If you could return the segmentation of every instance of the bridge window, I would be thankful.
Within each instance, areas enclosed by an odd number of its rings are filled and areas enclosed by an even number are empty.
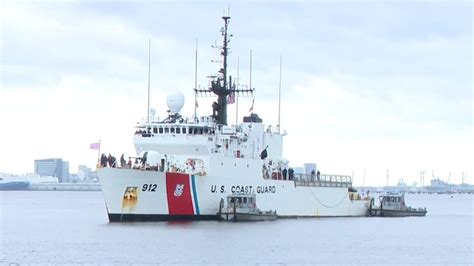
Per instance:
[[[157,134],[158,132],[158,130],[155,126],[153,129],[153,133]]]
[[[183,127],[182,129],[182,133],[185,134],[186,134],[186,127]]]
[[[163,127],[159,127],[159,133],[162,134],[163,134]]]
[[[181,134],[181,128],[179,127],[176,128],[176,133],[179,134]]]
[[[174,134],[175,133],[175,129],[176,128],[172,127],[170,129],[171,134]]]
[[[167,127],[165,127],[165,134],[168,134],[169,132],[169,128]]]

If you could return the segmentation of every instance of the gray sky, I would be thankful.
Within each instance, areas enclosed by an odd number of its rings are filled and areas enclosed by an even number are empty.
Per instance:
[[[265,124],[276,124],[277,118],[279,55],[283,57],[282,128],[288,132],[284,146],[285,156],[293,166],[315,161],[323,173],[355,174],[356,184],[360,184],[366,168],[366,184],[386,184],[386,168],[390,169],[390,183],[395,184],[400,177],[408,183],[419,179],[419,171],[426,170],[428,181],[432,170],[446,180],[452,171],[451,181],[460,183],[462,171],[468,172],[468,181],[472,183],[473,133],[472,2],[376,2],[372,1],[275,3],[264,1],[239,3],[231,1],[231,47],[230,68],[235,78],[239,56],[240,83],[249,84],[249,49],[253,51],[252,86],[256,88],[255,111],[263,118]],[[30,2],[2,1],[0,10],[1,20],[0,148],[0,171],[16,173],[32,172],[34,159],[60,157],[70,161],[72,174],[76,172],[78,163],[94,167],[97,154],[88,145],[101,139],[104,153],[133,155],[133,126],[146,115],[146,98],[148,66],[148,37],[152,40],[151,101],[159,116],[164,117],[166,109],[166,95],[177,90],[183,92],[187,99],[183,113],[190,116],[193,112],[194,60],[196,37],[199,45],[198,83],[204,87],[208,83],[206,76],[216,73],[219,66],[209,60],[218,58],[218,52],[209,45],[220,41],[221,16],[228,3],[220,2],[104,1]],[[211,112],[210,99],[200,99],[198,113],[205,116]],[[247,115],[252,99],[240,99],[239,116]],[[235,123],[235,105],[229,107],[229,120]]]

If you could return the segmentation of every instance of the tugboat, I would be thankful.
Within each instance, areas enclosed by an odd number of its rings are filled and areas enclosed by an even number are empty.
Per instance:
[[[227,196],[227,205],[228,206],[224,207],[224,199],[221,199],[219,207],[218,215],[221,220],[228,221],[255,221],[276,220],[277,216],[276,210],[262,211],[256,207],[256,194],[234,194]]]
[[[374,204],[374,198],[371,199],[369,210],[369,216],[394,217],[420,216],[425,216],[427,212],[426,208],[414,208],[410,207],[405,204],[404,193],[398,193],[396,194],[391,194],[383,195],[379,197],[380,204],[380,208],[373,208]]]

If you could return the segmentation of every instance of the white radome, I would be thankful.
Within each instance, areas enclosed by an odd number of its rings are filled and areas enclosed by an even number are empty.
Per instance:
[[[179,113],[183,106],[184,106],[185,100],[183,93],[179,92],[173,92],[167,96],[167,105],[170,111],[174,113]]]

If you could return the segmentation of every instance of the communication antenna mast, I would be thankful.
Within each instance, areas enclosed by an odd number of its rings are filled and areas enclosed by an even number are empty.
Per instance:
[[[250,64],[249,83],[250,89],[252,89],[252,50],[250,50]]]
[[[280,132],[280,128],[281,124],[280,125],[281,111],[281,83],[282,65],[282,57],[280,54],[280,64],[279,81],[279,94],[278,111],[278,133]]]
[[[237,81],[236,81],[237,83],[236,88],[239,89],[239,78],[240,80],[239,73],[240,69],[239,64],[239,57],[237,57]],[[235,94],[236,104],[236,126],[238,123],[238,98],[239,100],[238,94]]]
[[[149,60],[148,83],[148,96],[147,113],[147,123],[149,123],[150,109],[150,78],[151,60],[151,38],[149,38]]]
[[[197,91],[197,73],[198,63],[197,65],[198,57],[198,40],[196,37],[196,43],[195,60],[195,83],[194,90]],[[197,93],[195,93],[194,113],[194,118],[196,122],[197,119]]]

